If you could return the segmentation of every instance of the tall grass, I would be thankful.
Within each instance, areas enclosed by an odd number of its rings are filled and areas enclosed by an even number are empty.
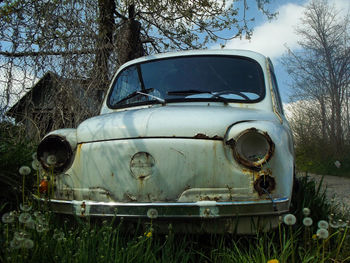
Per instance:
[[[15,209],[21,201],[22,185],[22,178],[18,172],[18,169],[23,165],[30,165],[32,161],[32,154],[35,148],[35,144],[31,141],[28,141],[24,135],[24,131],[20,126],[16,126],[8,122],[1,122],[0,125],[0,203],[2,204],[7,203],[6,209]],[[25,190],[28,194],[32,189],[34,181],[29,178],[26,179]]]
[[[93,220],[89,218],[78,218],[57,216],[42,208],[40,213],[34,206],[30,211],[16,210],[2,215],[3,222],[0,227],[1,234],[0,241],[0,262],[7,262],[152,262],[270,262],[293,262],[293,257],[295,262],[343,262],[350,261],[350,242],[348,232],[349,225],[345,221],[338,221],[343,215],[328,203],[325,197],[325,192],[313,181],[305,177],[300,180],[300,191],[294,196],[292,210],[297,218],[297,224],[288,226],[281,221],[279,228],[267,233],[257,233],[251,236],[221,235],[204,235],[174,234],[170,227],[167,235],[158,235],[152,232],[152,227],[145,229],[136,227],[135,231],[126,231],[129,227],[130,223],[126,221],[118,221],[114,218],[110,220]],[[328,227],[329,236],[324,239],[315,235],[318,227],[317,222],[322,219],[327,219],[333,227]],[[305,216],[302,210],[303,206],[311,209],[311,216],[315,224],[307,227],[302,224],[302,220]],[[328,219],[332,212],[332,218]],[[334,225],[335,219],[338,225]],[[22,216],[27,213],[27,217]]]

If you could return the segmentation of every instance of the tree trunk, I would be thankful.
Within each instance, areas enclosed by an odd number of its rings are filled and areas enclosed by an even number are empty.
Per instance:
[[[141,23],[135,20],[135,9],[134,5],[129,5],[129,17],[120,28],[118,31],[117,39],[118,59],[118,64],[121,65],[133,59],[140,57],[144,55],[144,50],[142,45],[141,36]]]
[[[114,0],[98,0],[99,15],[98,20],[98,35],[96,45],[97,49],[96,53],[94,70],[93,75],[94,79],[94,94],[96,97],[98,105],[103,99],[102,95],[108,87],[109,83],[109,75],[108,60],[113,49],[113,34],[115,26],[114,14],[115,10],[115,4]]]

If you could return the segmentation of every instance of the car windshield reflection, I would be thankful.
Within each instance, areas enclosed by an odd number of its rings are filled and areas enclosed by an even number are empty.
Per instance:
[[[245,58],[229,56],[191,56],[187,57],[178,57],[142,63],[131,66],[126,68],[120,72],[115,81],[112,89],[109,95],[108,103],[111,108],[125,107],[151,103],[160,103],[182,101],[218,101],[226,103],[231,102],[243,102],[250,103],[260,101],[265,95],[264,80],[262,70],[259,64],[252,60]]]

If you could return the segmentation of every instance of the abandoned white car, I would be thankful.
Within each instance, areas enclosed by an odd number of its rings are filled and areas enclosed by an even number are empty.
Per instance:
[[[44,168],[55,173],[54,187],[49,200],[53,212],[86,216],[113,216],[126,220],[136,219],[146,223],[152,221],[153,227],[165,228],[171,223],[174,229],[191,232],[252,233],[259,229],[266,230],[277,226],[279,215],[287,213],[291,202],[294,168],[294,154],[292,134],[283,113],[281,101],[272,64],[269,58],[255,52],[238,50],[198,50],[154,55],[137,59],[124,64],[115,75],[101,109],[100,115],[84,121],[75,129],[62,129],[51,132],[39,143],[37,155]]]

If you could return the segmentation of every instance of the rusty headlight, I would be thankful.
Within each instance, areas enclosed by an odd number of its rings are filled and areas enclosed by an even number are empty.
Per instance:
[[[73,151],[71,145],[64,137],[57,135],[49,135],[42,140],[39,145],[37,151],[37,158],[41,163],[44,169],[49,170],[53,169],[54,173],[59,173],[64,171],[71,165],[73,155]]]
[[[260,170],[263,164],[269,161],[274,151],[275,146],[270,137],[266,132],[261,131],[254,128],[249,128],[251,129],[246,130],[240,134],[235,141],[233,148],[233,153],[234,157],[238,162],[247,167],[256,170]]]

